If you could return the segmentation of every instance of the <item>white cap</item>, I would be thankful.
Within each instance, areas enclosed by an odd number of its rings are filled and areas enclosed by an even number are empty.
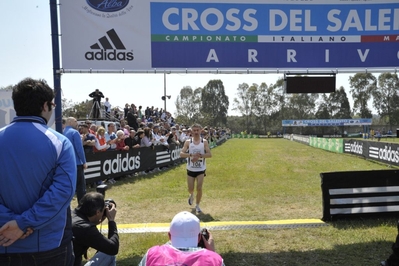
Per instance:
[[[200,221],[196,216],[189,212],[184,211],[177,214],[172,220],[170,225],[170,229],[171,241],[173,246],[179,248],[193,247],[197,247],[198,243],[198,238],[200,231]]]

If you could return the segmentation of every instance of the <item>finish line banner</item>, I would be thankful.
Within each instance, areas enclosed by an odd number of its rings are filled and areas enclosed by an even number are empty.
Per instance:
[[[372,119],[365,118],[362,118],[358,119],[325,119],[303,120],[282,120],[282,126],[285,127],[297,127],[318,126],[330,126],[328,127],[335,126],[360,126],[371,125],[372,123]]]
[[[176,0],[172,1],[160,0],[149,1],[141,0],[59,0],[62,53],[62,68],[66,70],[121,70],[132,71],[177,70],[240,70],[245,73],[250,70],[285,69],[382,69],[399,67],[399,4],[397,0],[370,0],[366,2],[335,0],[292,1],[252,0],[245,3],[236,0],[216,1],[205,0],[189,1]]]

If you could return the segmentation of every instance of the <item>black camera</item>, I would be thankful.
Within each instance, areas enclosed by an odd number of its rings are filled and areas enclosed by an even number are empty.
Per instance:
[[[106,209],[110,209],[112,207],[111,203],[115,205],[116,208],[116,204],[114,200],[112,199],[108,199],[103,202],[105,202],[104,217],[106,214]]]
[[[203,235],[206,240],[210,239],[209,238],[209,233],[207,229],[205,228],[203,228],[200,233],[202,235]],[[198,247],[205,248],[206,248],[205,245],[205,244],[202,237],[201,238],[198,244]]]

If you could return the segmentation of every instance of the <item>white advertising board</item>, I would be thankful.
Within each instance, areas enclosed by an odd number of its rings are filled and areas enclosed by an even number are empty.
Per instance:
[[[223,70],[266,70],[325,69],[331,70],[346,69],[396,69],[399,65],[399,0],[295,0],[278,1],[264,0],[238,1],[232,0],[220,1],[198,0],[194,1],[138,0],[60,0],[60,12],[62,55],[62,69],[67,70],[111,70],[141,72],[160,70],[180,71],[197,69],[202,70],[216,69]]]

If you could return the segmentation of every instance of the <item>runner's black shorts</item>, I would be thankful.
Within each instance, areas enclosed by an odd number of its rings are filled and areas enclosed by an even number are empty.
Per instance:
[[[187,170],[187,175],[191,177],[195,178],[200,175],[203,174],[204,174],[205,177],[206,175],[205,171],[194,172],[192,171]]]

